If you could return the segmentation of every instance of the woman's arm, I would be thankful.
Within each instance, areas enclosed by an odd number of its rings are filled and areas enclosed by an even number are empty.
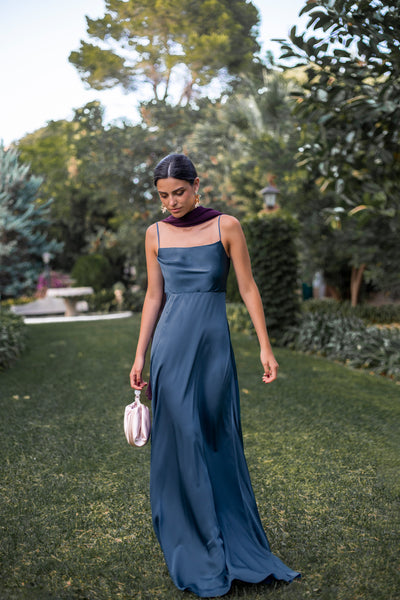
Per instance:
[[[222,241],[228,254],[231,258],[235,271],[241,296],[246,306],[256,331],[260,346],[260,359],[264,369],[263,382],[268,383],[276,379],[279,366],[274,356],[267,331],[263,307],[259,291],[252,274],[250,258],[244,234],[238,220],[225,214],[221,219],[221,225]]]
[[[142,372],[144,367],[147,350],[152,336],[162,303],[163,295],[163,279],[160,267],[157,260],[157,250],[156,225],[151,225],[146,232],[146,240],[145,244],[148,282],[147,290],[142,311],[141,324],[134,363],[130,373],[130,380],[131,386],[135,389],[142,389],[148,384],[142,380]]]

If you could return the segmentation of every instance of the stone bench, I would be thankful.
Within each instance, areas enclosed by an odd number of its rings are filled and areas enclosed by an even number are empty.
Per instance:
[[[65,309],[65,316],[75,316],[77,313],[77,309],[76,305],[80,297],[93,294],[93,287],[67,287],[65,288],[50,288],[47,290],[46,297],[53,298],[60,298],[64,301]]]

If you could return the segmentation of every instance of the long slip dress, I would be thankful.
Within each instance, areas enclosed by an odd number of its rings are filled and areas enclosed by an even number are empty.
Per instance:
[[[260,520],[244,454],[240,418],[239,394],[236,369],[226,314],[225,297],[227,277],[230,263],[221,240],[220,225],[218,219],[219,241],[207,245],[184,247],[161,247],[158,224],[158,260],[163,274],[166,302],[153,338],[150,371],[153,412],[150,491],[153,525],[172,579],[178,589],[191,591],[201,597],[215,597],[228,592],[234,579],[254,583],[273,580],[291,581],[299,575],[271,553],[268,541]]]

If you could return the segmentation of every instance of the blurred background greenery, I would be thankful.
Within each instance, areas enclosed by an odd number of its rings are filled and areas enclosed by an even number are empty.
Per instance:
[[[267,211],[261,191],[272,184],[280,190],[274,210],[297,222],[298,284],[311,288],[316,273],[322,274],[327,295],[355,303],[377,297],[390,301],[397,300],[400,288],[399,201],[400,158],[399,143],[399,52],[400,20],[397,1],[367,3],[344,0],[305,3],[302,12],[309,17],[303,32],[293,29],[288,40],[281,40],[282,58],[261,52],[257,31],[259,12],[251,2],[219,0],[205,3],[174,1],[154,9],[153,0],[140,2],[105,2],[104,17],[87,20],[87,38],[78,49],[71,49],[69,60],[89,87],[99,90],[121,86],[128,93],[134,89],[140,115],[138,124],[104,124],[104,107],[96,100],[76,109],[73,119],[53,121],[0,151],[0,198],[1,294],[3,299],[34,293],[43,264],[43,254],[48,251],[51,271],[69,274],[75,269],[88,279],[92,271],[90,260],[82,263],[82,256],[103,256],[101,287],[110,288],[117,283],[145,288],[143,241],[146,227],[161,216],[152,181],[152,170],[159,159],[171,152],[187,152],[199,169],[203,203],[243,218],[253,218]],[[264,253],[258,244],[254,254]]]

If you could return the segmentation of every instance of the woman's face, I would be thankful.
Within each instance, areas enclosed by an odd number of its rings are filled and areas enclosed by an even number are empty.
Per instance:
[[[165,179],[159,179],[156,185],[162,205],[166,207],[169,212],[174,216],[178,218],[182,217],[193,209],[195,204],[195,195],[198,191],[199,187],[199,178],[196,178],[192,184],[187,181],[173,178],[167,178]]]

